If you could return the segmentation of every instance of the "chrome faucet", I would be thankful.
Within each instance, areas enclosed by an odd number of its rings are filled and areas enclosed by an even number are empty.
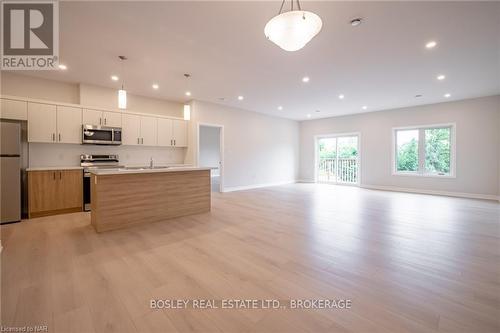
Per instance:
[[[150,157],[150,169],[153,169],[154,167],[154,162],[152,157]]]

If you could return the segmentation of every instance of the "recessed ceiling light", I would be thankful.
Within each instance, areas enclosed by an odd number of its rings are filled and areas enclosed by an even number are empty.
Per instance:
[[[447,77],[445,75],[441,74],[442,75],[438,75],[437,78],[439,80],[443,80]]]
[[[368,107],[366,106],[362,106],[363,111],[364,110],[367,110]]]
[[[360,25],[362,22],[362,18],[354,18],[356,19],[352,19],[350,22],[351,26],[355,26],[353,27]]]
[[[307,114],[307,118],[311,118],[311,114]]]
[[[119,77],[115,75],[112,75],[111,78],[111,80],[116,81],[120,80],[119,79]]]
[[[59,64],[58,67],[58,68],[62,70],[66,70],[67,68],[67,66],[63,64]]]
[[[419,98],[424,96],[422,94],[418,94],[414,96],[416,97],[414,98]]]
[[[277,109],[281,111],[282,109],[283,111],[283,107],[282,106],[278,106]]]
[[[314,111],[317,113],[318,113],[321,111],[319,110]]]
[[[430,42],[426,43],[425,47],[428,49],[430,49],[434,48],[437,44],[437,42],[435,41],[428,41]]]
[[[223,101],[225,101],[225,98],[223,97],[219,97],[218,100]]]
[[[185,94],[187,96],[191,96],[191,92],[190,91],[186,91]]]
[[[239,97],[238,95],[238,100],[240,100],[240,101],[244,99],[244,97],[240,95]]]
[[[306,83],[310,81],[310,78],[306,76],[302,78],[302,82]]]
[[[155,84],[152,85],[152,88],[156,90],[159,89],[159,85],[155,83]]]
[[[344,99],[345,96],[342,94],[341,94],[337,97],[340,99]]]
[[[446,98],[452,97],[451,96],[451,94],[449,93],[447,93],[443,96]]]

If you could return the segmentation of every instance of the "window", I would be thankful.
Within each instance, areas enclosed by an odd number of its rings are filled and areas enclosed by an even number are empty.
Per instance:
[[[453,149],[454,125],[437,125],[433,126],[425,126],[413,128],[394,128],[394,162],[393,169],[395,174],[399,174],[433,176],[454,176]]]
[[[397,161],[396,170],[402,172],[417,172],[419,168],[419,158],[418,154],[419,136],[419,130],[414,129],[410,130],[396,130],[397,154]]]

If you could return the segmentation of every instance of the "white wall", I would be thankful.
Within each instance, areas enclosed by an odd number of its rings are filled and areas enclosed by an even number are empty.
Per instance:
[[[80,104],[88,107],[92,107],[108,109],[117,109],[117,93],[116,89],[84,84],[67,83],[8,72],[1,72],[1,94],[39,99],[58,102]],[[127,110],[131,112],[148,113],[166,116],[183,117],[183,104],[181,103],[131,94],[129,93],[127,97]]]
[[[7,72],[1,72],[1,94],[53,101],[78,104],[80,101],[78,84],[67,83],[39,78]]]
[[[299,141],[299,124],[295,121],[272,117],[257,113],[206,102],[193,101],[190,125],[190,136],[187,162],[191,160],[197,165],[197,129],[198,123],[210,123],[224,126],[224,176],[224,183],[225,191],[240,187],[291,182],[295,181],[298,171]]]
[[[183,116],[183,104],[169,101],[135,95],[128,93],[127,96],[127,111],[131,112],[148,113],[166,116],[181,117]],[[102,87],[84,84],[80,84],[80,105],[99,107],[109,109],[117,109],[117,93],[116,89]]]
[[[220,154],[220,127],[202,126],[201,125],[199,135],[199,160],[198,164],[201,166],[219,168]],[[212,175],[218,175],[218,170],[212,170]]]
[[[500,195],[499,175],[500,152],[499,147],[500,119],[500,96],[489,97],[399,109],[300,122],[301,143],[300,180],[312,181],[314,177],[314,136],[323,134],[357,132],[361,132],[361,184],[367,186],[384,186],[435,191],[477,194],[489,196]],[[392,128],[402,126],[427,125],[441,123],[456,123],[456,178],[438,178],[399,176],[392,175],[391,167],[392,137]]]

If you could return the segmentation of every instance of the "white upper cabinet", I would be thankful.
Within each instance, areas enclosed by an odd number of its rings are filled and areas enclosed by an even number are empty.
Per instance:
[[[122,114],[122,145],[138,145],[157,146],[157,117],[151,117],[128,114]]]
[[[57,115],[56,106],[54,105],[35,103],[28,103],[28,142],[56,142],[57,124]]]
[[[158,118],[157,126],[158,146],[173,146],[173,144],[172,119]]]
[[[141,117],[137,115],[127,114],[122,114],[122,145],[139,145],[141,141],[140,137]]]
[[[83,111],[82,123],[85,125],[102,125],[102,111],[97,110],[85,109]]]
[[[83,109],[77,106],[61,105],[23,101],[5,98],[1,98],[1,117],[7,119],[28,120],[28,142],[81,144],[82,138],[82,125],[90,125],[122,128],[122,145],[160,146],[167,147],[188,147],[188,122],[181,119],[175,119],[163,118],[152,115],[131,114],[124,112],[104,111],[89,109]]]
[[[187,121],[181,120],[172,120],[173,143],[174,147],[187,147],[188,143],[188,130]]]
[[[187,122],[183,120],[168,119],[160,118],[158,120],[158,146],[183,147],[187,147]]]
[[[73,107],[61,106],[57,106],[57,142],[64,143],[70,143],[79,144],[81,143],[82,129],[82,109]]]
[[[122,127],[122,114],[119,112],[113,112],[105,111],[105,112],[97,110],[87,109],[83,109],[83,124],[88,125],[98,125],[110,127]]]
[[[157,118],[155,117],[151,117],[141,116],[141,131],[140,129],[141,136],[140,134],[141,140],[141,145],[156,146],[157,144]]]
[[[1,111],[0,118],[4,119],[23,120],[27,120],[27,101],[22,101],[5,99],[1,99],[1,105],[0,109]]]
[[[104,126],[113,127],[121,127],[122,125],[122,114],[118,112],[103,112],[102,115],[102,121]]]

